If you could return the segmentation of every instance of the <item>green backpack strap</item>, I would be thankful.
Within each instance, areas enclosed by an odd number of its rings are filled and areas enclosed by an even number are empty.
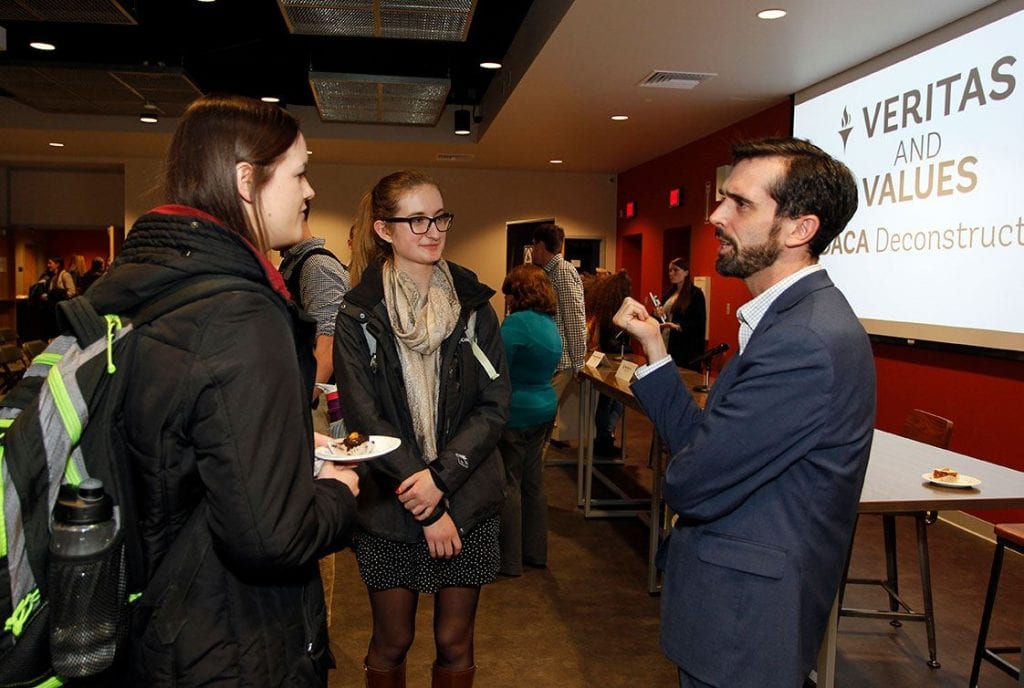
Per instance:
[[[104,318],[97,312],[86,296],[77,297],[57,303],[57,317],[60,330],[74,335],[80,348],[85,349],[89,344],[106,335],[106,326]]]
[[[475,308],[470,314],[467,323],[466,331],[460,341],[464,343],[469,343],[474,356],[485,372],[490,380],[496,380],[500,375],[478,343],[475,325],[476,323],[477,311]]]

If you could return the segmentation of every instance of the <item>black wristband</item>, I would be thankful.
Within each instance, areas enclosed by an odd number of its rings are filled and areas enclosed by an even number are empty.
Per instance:
[[[431,514],[425,519],[419,522],[422,527],[426,527],[435,523],[447,512],[444,500],[442,500]]]
[[[444,482],[440,476],[440,468],[434,465],[439,463],[436,460],[427,465],[432,479],[436,487],[447,496],[449,492]]]

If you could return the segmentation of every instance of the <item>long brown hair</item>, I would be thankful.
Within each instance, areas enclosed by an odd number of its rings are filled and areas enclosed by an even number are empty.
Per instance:
[[[250,221],[238,192],[236,172],[236,165],[243,161],[253,166],[253,204],[259,210],[261,191],[270,177],[275,163],[294,143],[300,134],[298,121],[292,115],[275,105],[239,96],[203,96],[189,105],[181,119],[171,141],[165,168],[165,196],[169,202],[199,209],[215,217],[263,251],[267,250],[267,241],[259,211],[255,213],[255,227]]]
[[[352,256],[350,268],[350,279],[353,286],[358,284],[365,269],[376,262],[380,262],[392,256],[393,250],[391,244],[383,240],[374,230],[373,225],[376,220],[395,215],[401,199],[407,192],[425,185],[433,186],[440,191],[440,186],[430,177],[422,172],[406,170],[393,173],[379,180],[372,190],[366,193],[361,200],[358,207],[352,240]]]
[[[621,306],[623,301],[631,292],[631,280],[626,270],[623,269],[612,275],[598,278],[592,283],[590,289],[591,317],[601,330],[605,332],[613,328],[612,318]]]
[[[502,293],[509,297],[511,313],[523,310],[533,310],[550,315],[555,315],[557,311],[557,299],[549,278],[543,269],[535,265],[527,263],[515,266],[506,277],[502,286]]]
[[[669,298],[675,292],[676,298],[671,309],[672,319],[681,318],[683,314],[689,306],[692,298],[692,284],[690,267],[688,262],[680,256],[671,260],[669,264],[686,272],[686,276],[682,284],[678,286],[673,285],[672,290],[668,293]]]

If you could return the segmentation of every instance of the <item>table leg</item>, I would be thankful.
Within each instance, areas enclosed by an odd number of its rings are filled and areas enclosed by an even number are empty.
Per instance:
[[[815,679],[817,688],[835,688],[836,662],[836,649],[838,632],[839,604],[837,594],[828,618],[825,635],[818,656]]]
[[[589,379],[584,378],[580,385],[579,416],[579,443],[577,461],[577,507],[584,507],[584,484],[586,468],[593,460],[593,450],[588,419],[594,415],[590,409],[592,403],[593,385]]]
[[[890,514],[883,514],[882,519],[886,564],[886,583],[888,590],[892,592],[888,597],[890,611],[895,612],[900,611],[899,595],[898,563],[895,516]],[[893,627],[901,627],[901,621],[894,619],[890,622]]]
[[[589,420],[585,422],[580,429],[581,443],[586,443],[586,449],[584,453],[583,476],[583,502],[584,516],[589,518],[592,506],[593,466],[594,462],[593,447],[594,428],[593,420],[594,398],[597,394],[593,391],[593,386],[588,383],[588,388],[581,393],[585,398],[585,404],[581,398],[581,406],[586,408],[586,416]]]

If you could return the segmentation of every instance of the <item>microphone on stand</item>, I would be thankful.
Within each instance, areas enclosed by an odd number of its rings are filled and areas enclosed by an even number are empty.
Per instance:
[[[703,363],[722,353],[726,352],[730,348],[728,343],[721,343],[689,361],[688,366],[694,365],[698,363]]]
[[[705,393],[710,392],[710,374],[711,360],[716,356],[725,352],[731,347],[726,343],[721,343],[689,361],[688,366],[692,366],[701,363],[704,371],[704,383],[693,388],[694,391]]]

